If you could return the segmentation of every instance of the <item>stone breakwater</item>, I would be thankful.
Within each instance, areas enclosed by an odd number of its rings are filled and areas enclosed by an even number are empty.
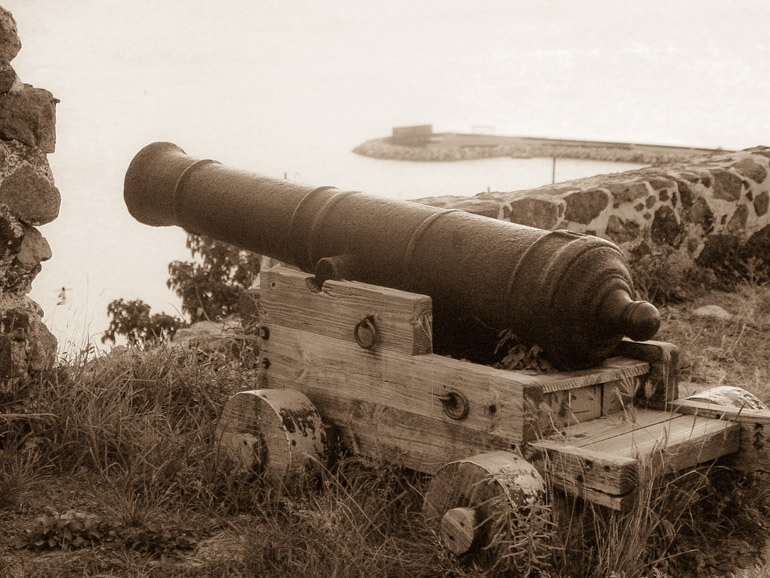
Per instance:
[[[484,192],[472,197],[451,196],[424,198],[417,201],[439,207],[460,209],[478,214],[544,229],[565,229],[604,237],[618,244],[631,260],[677,253],[683,261],[707,267],[715,267],[756,258],[770,267],[770,147],[757,147],[742,151],[695,157],[681,163],[567,181],[530,190],[506,192]]]
[[[15,21],[10,12],[0,6],[0,393],[32,374],[48,369],[55,361],[57,344],[56,339],[42,323],[43,310],[27,296],[33,280],[41,269],[41,262],[51,258],[51,250],[46,240],[36,227],[51,222],[59,215],[60,198],[46,156],[55,150],[55,109],[57,101],[50,92],[21,82],[10,62],[22,48]]]
[[[371,140],[356,147],[353,152],[359,155],[382,159],[413,161],[455,161],[502,157],[526,158],[533,157],[548,157],[586,159],[645,164],[661,164],[681,161],[694,155],[716,152],[710,149],[670,146],[555,139],[450,133],[434,133],[427,142],[404,144],[391,137]]]

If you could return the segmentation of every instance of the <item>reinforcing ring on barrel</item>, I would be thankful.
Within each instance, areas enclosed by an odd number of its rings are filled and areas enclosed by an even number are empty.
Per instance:
[[[443,407],[443,409],[447,416],[456,420],[461,420],[466,418],[469,412],[469,403],[466,397],[460,393],[452,391],[445,394],[437,396]]]
[[[374,315],[368,315],[359,321],[354,328],[354,338],[357,344],[361,347],[368,350],[372,349],[376,343],[377,339],[377,331],[374,322]],[[366,337],[362,337],[362,333],[368,336]],[[362,329],[366,329],[366,331],[362,332]]]

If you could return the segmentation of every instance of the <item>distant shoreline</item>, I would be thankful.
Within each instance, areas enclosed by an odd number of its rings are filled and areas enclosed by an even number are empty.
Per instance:
[[[372,158],[423,162],[430,161],[444,162],[502,157],[524,158],[543,157],[585,159],[646,164],[659,164],[677,162],[689,157],[727,151],[720,149],[594,141],[525,137],[502,136],[485,134],[447,133],[432,133],[425,137],[416,139],[388,137],[366,141],[354,149],[354,153]]]

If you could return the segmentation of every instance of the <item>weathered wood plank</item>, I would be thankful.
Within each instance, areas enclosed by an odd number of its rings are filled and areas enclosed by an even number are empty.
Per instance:
[[[529,443],[538,461],[551,478],[554,485],[568,492],[612,508],[622,509],[630,505],[632,498],[630,494],[646,474],[654,476],[676,471],[737,452],[741,444],[739,424],[698,417],[678,415],[657,411],[639,410],[631,421],[631,415],[617,414],[567,428],[564,436],[554,437]]]
[[[607,415],[626,410],[630,410],[634,404],[634,399],[640,386],[641,386],[644,380],[644,376],[628,379],[621,379],[605,383],[602,387],[602,415]]]
[[[612,495],[622,495],[634,489],[638,482],[638,460],[630,457],[603,453],[566,445],[557,441],[543,440],[530,444],[531,447],[542,451],[538,459],[542,461],[542,467],[552,476],[552,480],[558,486],[573,492],[577,489],[585,487]]]
[[[310,333],[355,343],[354,330],[357,323],[372,314],[377,333],[375,348],[398,351],[412,355],[432,353],[432,303],[430,297],[369,284],[353,282],[327,281],[320,292],[313,291],[307,283],[313,276],[303,272],[280,268],[274,268],[261,273],[260,315],[261,323],[270,327],[274,325],[303,330]]]
[[[311,399],[325,419],[339,428],[352,440],[369,451],[375,448],[388,455],[416,453],[405,465],[426,471],[457,457],[458,448],[485,448],[507,449],[521,441],[524,417],[522,388],[516,379],[516,374],[436,355],[415,356],[388,350],[365,350],[351,342],[321,336],[304,331],[272,325],[270,339],[263,343],[262,356],[269,361],[269,367],[264,373],[260,387],[298,389]],[[468,401],[467,417],[459,421],[446,415],[440,396],[451,392],[457,393]]]
[[[770,473],[770,428],[767,424],[755,422],[742,422],[741,427],[740,450],[726,459],[725,464],[737,470],[747,472],[758,471]]]
[[[585,449],[647,460],[654,459],[654,474],[677,471],[739,451],[740,445],[740,428],[738,424],[694,416],[686,416],[680,415],[663,422],[658,423],[617,436],[583,446]]]
[[[675,400],[672,405],[674,410],[683,414],[703,416],[734,422],[740,424],[740,450],[725,460],[729,466],[741,471],[759,471],[770,472],[770,415],[769,411],[728,406],[701,401],[697,401],[686,399]]]
[[[651,365],[644,388],[640,393],[639,401],[644,403],[648,408],[663,410],[667,409],[669,404],[679,397],[677,375],[679,351],[675,345],[669,343],[650,340],[643,342],[632,341],[626,338],[619,343],[616,353],[622,356],[645,361]]]
[[[581,447],[591,443],[622,435],[631,431],[670,419],[670,413],[653,410],[637,409],[632,407],[624,412],[616,412],[588,422],[575,424],[561,430],[555,434],[548,436],[548,439],[558,439],[565,445]]]
[[[559,426],[558,430],[546,436],[540,436],[536,439],[526,439],[530,442],[536,441],[543,437],[550,439],[559,439],[566,445],[572,445],[580,447],[594,441],[601,440],[620,435],[630,431],[669,419],[671,414],[654,410],[638,409],[630,406],[626,411],[612,413],[586,423],[563,424]]]
[[[616,380],[628,379],[648,373],[650,368],[647,362],[634,359],[619,357],[614,357],[606,360],[600,365],[594,368],[547,374],[535,374],[522,372],[522,382],[542,393],[575,389]]]

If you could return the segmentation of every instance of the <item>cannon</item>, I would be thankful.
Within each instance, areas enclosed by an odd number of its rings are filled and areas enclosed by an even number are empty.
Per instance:
[[[431,296],[439,352],[476,360],[486,358],[496,331],[509,328],[523,341],[541,346],[546,357],[559,367],[571,368],[594,365],[611,355],[624,335],[638,341],[652,338],[659,326],[659,314],[652,304],[632,300],[633,285],[623,253],[611,243],[596,237],[565,231],[546,231],[463,212],[383,199],[357,192],[340,191],[332,187],[312,188],[258,176],[222,166],[211,160],[195,160],[171,143],[155,143],[142,150],[132,161],[125,179],[125,199],[132,216],[149,225],[177,225],[270,257],[316,275],[319,285],[328,278],[355,280]]]
[[[635,300],[627,263],[617,246],[598,238],[564,231],[545,231],[479,216],[323,187],[308,187],[232,169],[210,160],[195,160],[171,143],[154,143],[139,151],[126,172],[124,195],[130,213],[141,222],[156,226],[176,225],[266,255],[295,268],[275,267],[260,271],[258,338],[261,372],[252,387],[230,397],[217,424],[218,443],[238,467],[285,486],[327,458],[334,439],[349,451],[433,475],[423,508],[427,519],[436,525],[448,548],[457,554],[486,553],[492,536],[500,536],[500,519],[537,524],[539,508],[566,496],[621,511],[632,506],[641,484],[661,475],[727,456],[734,468],[770,470],[764,427],[770,425],[770,411],[745,390],[717,388],[694,398],[678,398],[676,346],[653,340],[661,317],[652,304]],[[504,329],[540,346],[560,372],[505,371],[490,365],[477,343]]]

